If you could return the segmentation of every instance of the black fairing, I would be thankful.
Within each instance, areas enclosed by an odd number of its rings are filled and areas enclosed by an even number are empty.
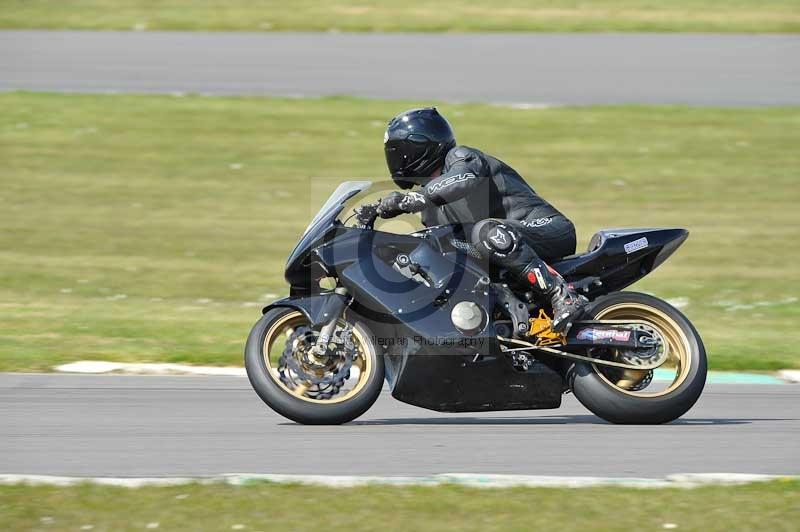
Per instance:
[[[474,361],[472,357],[446,355],[416,356],[400,353],[386,356],[387,379],[392,389],[392,395],[400,401],[428,409],[445,412],[462,412],[559,408],[564,387],[564,381],[559,373],[545,364],[534,364],[529,370],[524,372],[514,369],[505,356],[487,356]]]
[[[689,234],[687,230],[678,228],[662,229],[608,229],[597,232],[590,241],[587,253],[566,257],[551,265],[568,281],[575,282],[592,277],[598,278],[603,284],[592,284],[588,285],[590,298],[594,298],[627,287],[651,272],[665,260],[685,241]]]
[[[337,229],[342,228],[341,222],[337,219],[345,207],[346,202],[365,189],[370,187],[368,182],[347,182],[341,184],[322,207],[302,236],[287,260],[285,271],[285,278],[290,286],[290,295],[304,295],[318,291],[317,281],[328,273],[323,265],[315,259],[315,248],[324,242],[335,236]]]
[[[453,325],[450,316],[453,306],[462,301],[472,301],[489,313],[494,305],[494,294],[489,290],[476,288],[485,272],[464,253],[456,251],[443,252],[435,239],[356,229],[341,229],[336,236],[316,250],[318,260],[334,275],[353,297],[352,309],[382,329],[401,324],[405,330],[400,335],[437,339],[468,339],[472,342],[485,337],[484,348],[489,349],[489,342],[495,336],[488,320],[477,334],[466,337]],[[412,280],[393,268],[392,263],[401,254],[406,255],[426,272],[430,286]],[[430,345],[429,351],[453,352],[454,347]],[[475,352],[471,346],[464,349],[464,353]],[[383,330],[393,335],[395,331]]]
[[[497,304],[495,291],[483,282],[487,274],[469,253],[452,245],[454,230],[459,234],[457,227],[436,227],[413,236],[335,226],[320,241],[321,245],[297,256],[287,269],[287,278],[308,279],[310,267],[336,276],[354,299],[346,312],[355,314],[366,323],[373,334],[372,340],[387,353],[387,379],[395,397],[399,400],[425,408],[441,411],[474,411],[551,408],[559,407],[564,386],[562,375],[543,364],[534,365],[527,373],[514,369],[507,357],[500,356],[494,326],[489,318]],[[479,331],[466,336],[455,327],[450,317],[453,307],[461,301],[471,301],[484,309],[486,317]],[[272,305],[297,308],[316,321],[321,320],[324,299],[336,295],[321,294],[282,300]],[[409,278],[393,268],[392,263],[399,254],[405,255],[426,272],[429,287]],[[294,293],[310,293],[312,283],[304,282],[302,288],[293,288]]]

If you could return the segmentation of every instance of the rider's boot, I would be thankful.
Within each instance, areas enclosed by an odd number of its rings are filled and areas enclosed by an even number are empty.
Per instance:
[[[572,323],[579,315],[588,302],[586,298],[578,295],[558,273],[539,258],[533,248],[521,239],[514,228],[498,220],[488,219],[476,223],[472,231],[472,240],[481,254],[489,258],[492,262],[506,267],[511,274],[528,283],[535,292],[551,298],[554,314],[552,329],[556,332],[567,332]]]
[[[572,322],[579,318],[588,302],[587,298],[577,294],[573,287],[565,281],[561,275],[541,260],[537,259],[532,261],[524,268],[522,277],[537,291],[542,294],[550,297],[554,315],[551,327],[554,332],[565,333],[571,328]]]

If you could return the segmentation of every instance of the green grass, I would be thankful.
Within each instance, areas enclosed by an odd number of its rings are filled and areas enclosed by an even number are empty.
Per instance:
[[[800,32],[800,2],[796,0],[614,0],[506,0],[499,5],[471,0],[443,0],[436,2],[413,0],[399,2],[383,0],[341,0],[333,3],[316,0],[296,0],[289,3],[279,0],[61,0],[57,2],[42,0],[0,0],[0,28],[137,29],[279,31],[286,30],[337,31],[412,31],[435,32],[502,31],[678,31],[705,32]]]
[[[91,524],[93,532],[147,529],[209,531],[236,530],[305,530],[322,527],[330,531],[415,530],[511,531],[544,530],[663,530],[665,524],[677,524],[677,529],[710,531],[748,530],[795,531],[800,517],[800,482],[787,480],[733,487],[706,487],[694,489],[643,489],[607,488],[560,489],[480,489],[451,486],[429,487],[391,487],[334,488],[258,483],[241,486],[218,484],[132,489],[85,484],[72,487],[36,487],[20,485],[0,487],[0,526],[6,530],[78,530]]]
[[[244,341],[263,304],[288,292],[282,274],[285,258],[326,195],[342,180],[386,176],[381,141],[387,118],[414,104],[339,98],[317,100],[9,93],[0,95],[0,357],[0,370],[44,370],[57,363],[85,359],[240,364]],[[441,105],[463,143],[480,147],[514,165],[541,193],[576,222],[581,248],[597,228],[628,226],[679,226],[691,229],[690,239],[668,262],[634,288],[689,303],[683,311],[695,322],[707,345],[712,369],[773,369],[800,366],[800,245],[800,149],[800,108],[714,109],[675,107],[603,107],[520,110],[482,105]]]

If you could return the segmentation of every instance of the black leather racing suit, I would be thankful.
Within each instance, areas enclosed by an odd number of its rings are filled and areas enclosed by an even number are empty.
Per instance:
[[[537,257],[547,262],[574,253],[576,245],[575,228],[571,221],[536,193],[515,170],[503,162],[476,149],[465,146],[457,146],[447,153],[441,176],[433,179],[423,187],[422,193],[428,206],[421,213],[423,225],[430,226],[448,224],[470,224],[492,219],[516,233],[517,244],[521,248],[497,261],[511,270],[520,271]],[[477,233],[473,232],[473,244],[480,248]]]

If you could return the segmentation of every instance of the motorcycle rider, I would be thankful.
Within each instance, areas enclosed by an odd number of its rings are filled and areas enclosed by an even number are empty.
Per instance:
[[[469,238],[481,255],[493,264],[503,267],[537,293],[550,298],[554,314],[552,329],[557,332],[566,332],[588,301],[578,294],[546,262],[574,253],[576,245],[575,228],[571,221],[536,193],[517,172],[501,161],[474,148],[456,145],[455,136],[447,120],[434,108],[419,108],[400,113],[390,121],[384,137],[384,147],[388,168],[395,183],[404,190],[420,185],[419,191],[391,193],[381,200],[379,212],[382,218],[390,218],[406,213],[420,212],[424,226],[448,224],[474,224]]]

